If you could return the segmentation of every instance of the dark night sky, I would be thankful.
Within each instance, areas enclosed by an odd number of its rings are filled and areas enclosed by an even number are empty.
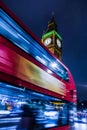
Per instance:
[[[55,14],[55,20],[58,26],[58,32],[61,36],[63,40],[63,45],[62,43],[63,51],[63,56],[62,60],[64,64],[68,67],[72,74],[75,81],[76,86],[77,90],[77,94],[79,99],[87,99],[87,0],[36,0],[3,0],[3,1],[12,11],[12,12],[16,14],[16,16],[30,29],[40,40],[44,30],[46,30],[49,19],[50,20],[52,12],[56,13]]]

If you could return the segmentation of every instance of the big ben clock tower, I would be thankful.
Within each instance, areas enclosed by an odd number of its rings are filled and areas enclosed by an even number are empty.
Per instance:
[[[48,23],[48,24],[47,30],[43,35],[41,40],[44,45],[47,46],[50,51],[60,60],[62,60],[62,39],[58,33],[57,31],[57,27],[56,23],[54,19],[54,17],[53,15],[51,19]]]

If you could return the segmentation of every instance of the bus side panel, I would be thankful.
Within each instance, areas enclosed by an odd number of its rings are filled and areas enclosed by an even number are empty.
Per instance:
[[[31,58],[29,56],[28,59],[23,55],[26,53],[19,51],[21,50],[16,47],[17,46],[12,46],[12,44],[6,39],[2,37],[0,37],[0,67],[1,71],[3,71],[5,73],[9,74],[13,76],[17,76],[15,77],[18,78],[22,79],[22,80],[27,82],[32,81],[32,79],[29,79],[29,74],[30,75],[33,75],[31,70],[30,74],[28,73],[29,67],[31,65],[27,64],[29,61],[33,63],[33,66],[30,67],[32,67],[36,65],[38,66],[36,62],[37,61]],[[34,83],[35,81],[35,85],[39,86],[38,88],[39,90],[39,87],[42,89],[47,90],[45,89],[50,88],[49,91],[50,92],[51,90],[53,94],[53,90],[55,95],[57,95],[58,98],[62,98],[66,100],[72,101],[74,100],[72,96],[71,95],[70,91],[69,91],[71,87],[70,88],[71,83],[65,83],[64,81],[61,83],[59,83],[60,79],[56,79],[57,83],[55,82],[57,84],[53,84],[53,80],[54,79],[55,79],[53,75],[53,77],[47,74],[44,70],[46,70],[46,68],[44,69],[45,68],[39,65],[39,69],[35,69],[38,67],[34,67],[33,72],[35,74],[33,78],[34,78],[33,81],[29,83]],[[38,82],[37,83],[36,80],[37,78],[37,81],[41,78],[41,72],[42,74],[43,75],[45,74],[44,78],[45,77],[49,77],[47,78],[46,79],[46,83],[43,79]],[[48,80],[49,83],[47,83],[47,80],[51,78],[52,80],[49,81],[52,81],[51,84]],[[38,72],[38,73],[39,79],[35,73],[36,73]],[[41,84],[44,84],[42,88],[41,88]],[[19,75],[19,71],[20,69],[20,73]],[[44,72],[43,74],[42,72],[43,70]],[[18,64],[19,62],[20,64],[20,65]],[[26,71],[26,73],[23,72]],[[59,93],[55,93],[55,92],[57,92]],[[33,62],[35,61],[35,63]],[[58,88],[57,86],[58,84]],[[55,88],[55,91],[54,89]],[[30,77],[31,78],[31,76]]]
[[[0,43],[0,67],[1,71],[5,73],[10,74],[10,75],[25,81],[38,86],[44,89],[46,89],[53,92],[62,95],[60,96],[64,96],[66,95],[65,84],[56,78],[52,76],[42,69],[35,64],[34,64],[22,56],[15,52],[13,50],[6,46],[2,43]],[[54,83],[55,81],[55,85]]]

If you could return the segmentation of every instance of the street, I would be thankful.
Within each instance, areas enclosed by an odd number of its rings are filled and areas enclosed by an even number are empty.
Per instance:
[[[70,130],[87,130],[87,124],[85,123],[76,123],[78,122],[74,123],[72,127],[71,126]],[[15,122],[13,126],[10,126],[11,124],[10,125],[5,127],[4,125],[4,127],[0,127],[0,130],[8,130],[6,129],[12,130],[16,130],[16,125]]]
[[[72,127],[72,128],[69,129],[71,130],[87,130],[87,123],[81,123],[75,122]]]
[[[0,130],[16,130],[16,127],[19,121],[20,121],[20,117],[15,117],[11,118],[0,118]]]

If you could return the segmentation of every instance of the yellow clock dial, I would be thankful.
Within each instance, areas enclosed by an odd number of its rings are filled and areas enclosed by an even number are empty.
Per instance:
[[[47,38],[46,40],[45,38],[44,45],[46,46],[50,44],[52,39],[51,38]]]
[[[57,45],[60,49],[61,47],[61,42],[58,38],[57,40],[56,43],[57,41]]]

